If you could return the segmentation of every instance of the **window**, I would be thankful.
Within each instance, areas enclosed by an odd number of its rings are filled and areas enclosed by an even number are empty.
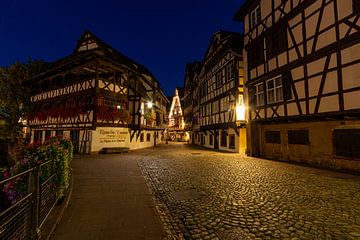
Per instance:
[[[229,148],[231,149],[235,149],[235,134],[230,134],[229,137]]]
[[[63,130],[56,130],[56,136],[59,137],[59,136],[62,137],[63,135]]]
[[[212,113],[215,114],[219,113],[219,101],[214,101],[212,104]]]
[[[265,139],[266,143],[272,143],[279,144],[281,143],[280,132],[281,131],[266,131],[265,134]]]
[[[255,85],[255,96],[256,106],[260,106],[264,105],[264,84],[262,83]]]
[[[144,133],[141,133],[140,136],[140,142],[144,142]]]
[[[147,133],[146,138],[148,143],[149,142],[150,142],[151,135],[149,134],[151,133]]]
[[[277,77],[277,78],[269,80],[266,82],[267,86],[267,103],[270,104],[282,101],[283,99],[283,94],[282,79],[281,77]]]
[[[282,24],[283,25],[275,25],[269,33],[267,37],[266,38],[266,44],[267,48],[266,48],[268,59],[272,58],[278,55],[287,50],[288,43],[287,36],[287,32],[286,25]]]
[[[309,134],[309,130],[292,130],[288,131],[288,143],[291,144],[308,145],[310,145]]]
[[[227,96],[223,98],[220,100],[220,112],[228,111],[229,109],[229,96]]]
[[[260,5],[259,7],[258,5],[250,14],[250,26],[251,30],[253,28],[260,23],[261,19]]]
[[[222,73],[220,70],[216,75],[216,83],[217,87],[218,87],[222,86]]]
[[[333,131],[333,134],[335,153],[338,157],[339,156],[354,158],[360,158],[360,129],[337,129]]]
[[[233,80],[235,78],[234,63],[231,63],[227,65],[226,68],[226,80],[227,82]]]
[[[209,135],[209,144],[212,145],[213,145],[213,135]]]
[[[211,114],[211,103],[210,103],[206,105],[206,116],[212,115]]]
[[[45,133],[45,139],[46,141],[50,140],[51,136],[51,131],[50,130],[46,130]]]
[[[227,147],[227,133],[224,131],[222,131],[221,138],[221,146],[223,147]]]
[[[353,0],[353,11],[358,14],[360,13],[360,0]]]
[[[42,131],[40,130],[35,130],[34,133],[34,142],[41,142],[42,140]]]
[[[226,82],[226,68],[223,68],[222,71],[222,84],[225,84]]]
[[[261,38],[258,39],[258,40],[253,43],[252,44],[247,50],[247,55],[248,65],[250,69],[251,69],[258,66],[263,63],[264,63],[265,59],[264,48],[264,40]]]

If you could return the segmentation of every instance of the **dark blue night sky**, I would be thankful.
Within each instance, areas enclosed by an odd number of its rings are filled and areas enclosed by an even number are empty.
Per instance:
[[[175,1],[163,0],[119,0],[107,1],[85,0],[1,0],[0,17],[0,66],[10,65],[16,61],[25,61],[28,57],[52,61],[70,54],[74,49],[77,41],[85,30],[89,30],[101,39],[129,57],[149,68],[161,83],[162,87],[167,95],[172,95],[175,87],[183,85],[185,63],[196,60],[202,60],[212,34],[220,29],[240,32],[242,28],[241,24],[232,20],[233,15],[240,6],[244,0],[179,0]]]

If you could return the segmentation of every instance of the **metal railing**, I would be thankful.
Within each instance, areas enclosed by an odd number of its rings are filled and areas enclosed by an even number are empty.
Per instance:
[[[4,180],[0,181],[0,191],[3,195],[0,207],[0,239],[8,240],[17,239],[38,239],[40,235],[40,230],[57,201],[56,192],[56,182],[55,165],[54,161],[50,160],[35,167],[27,170]],[[9,199],[9,195],[11,195],[10,200],[7,202],[4,200]]]

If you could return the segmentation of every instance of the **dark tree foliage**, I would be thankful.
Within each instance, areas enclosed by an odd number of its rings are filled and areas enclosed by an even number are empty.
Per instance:
[[[0,140],[11,140],[21,137],[23,124],[22,120],[26,120],[26,117],[29,111],[30,101],[29,95],[30,91],[28,85],[24,83],[30,80],[36,75],[45,70],[46,65],[43,61],[35,60],[29,60],[25,63],[19,63],[19,62],[7,67],[0,67]]]

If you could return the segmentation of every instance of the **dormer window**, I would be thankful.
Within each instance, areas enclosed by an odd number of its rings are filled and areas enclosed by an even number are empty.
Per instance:
[[[255,27],[260,23],[261,19],[261,15],[260,6],[258,6],[251,12],[250,17],[250,27],[251,29]]]

